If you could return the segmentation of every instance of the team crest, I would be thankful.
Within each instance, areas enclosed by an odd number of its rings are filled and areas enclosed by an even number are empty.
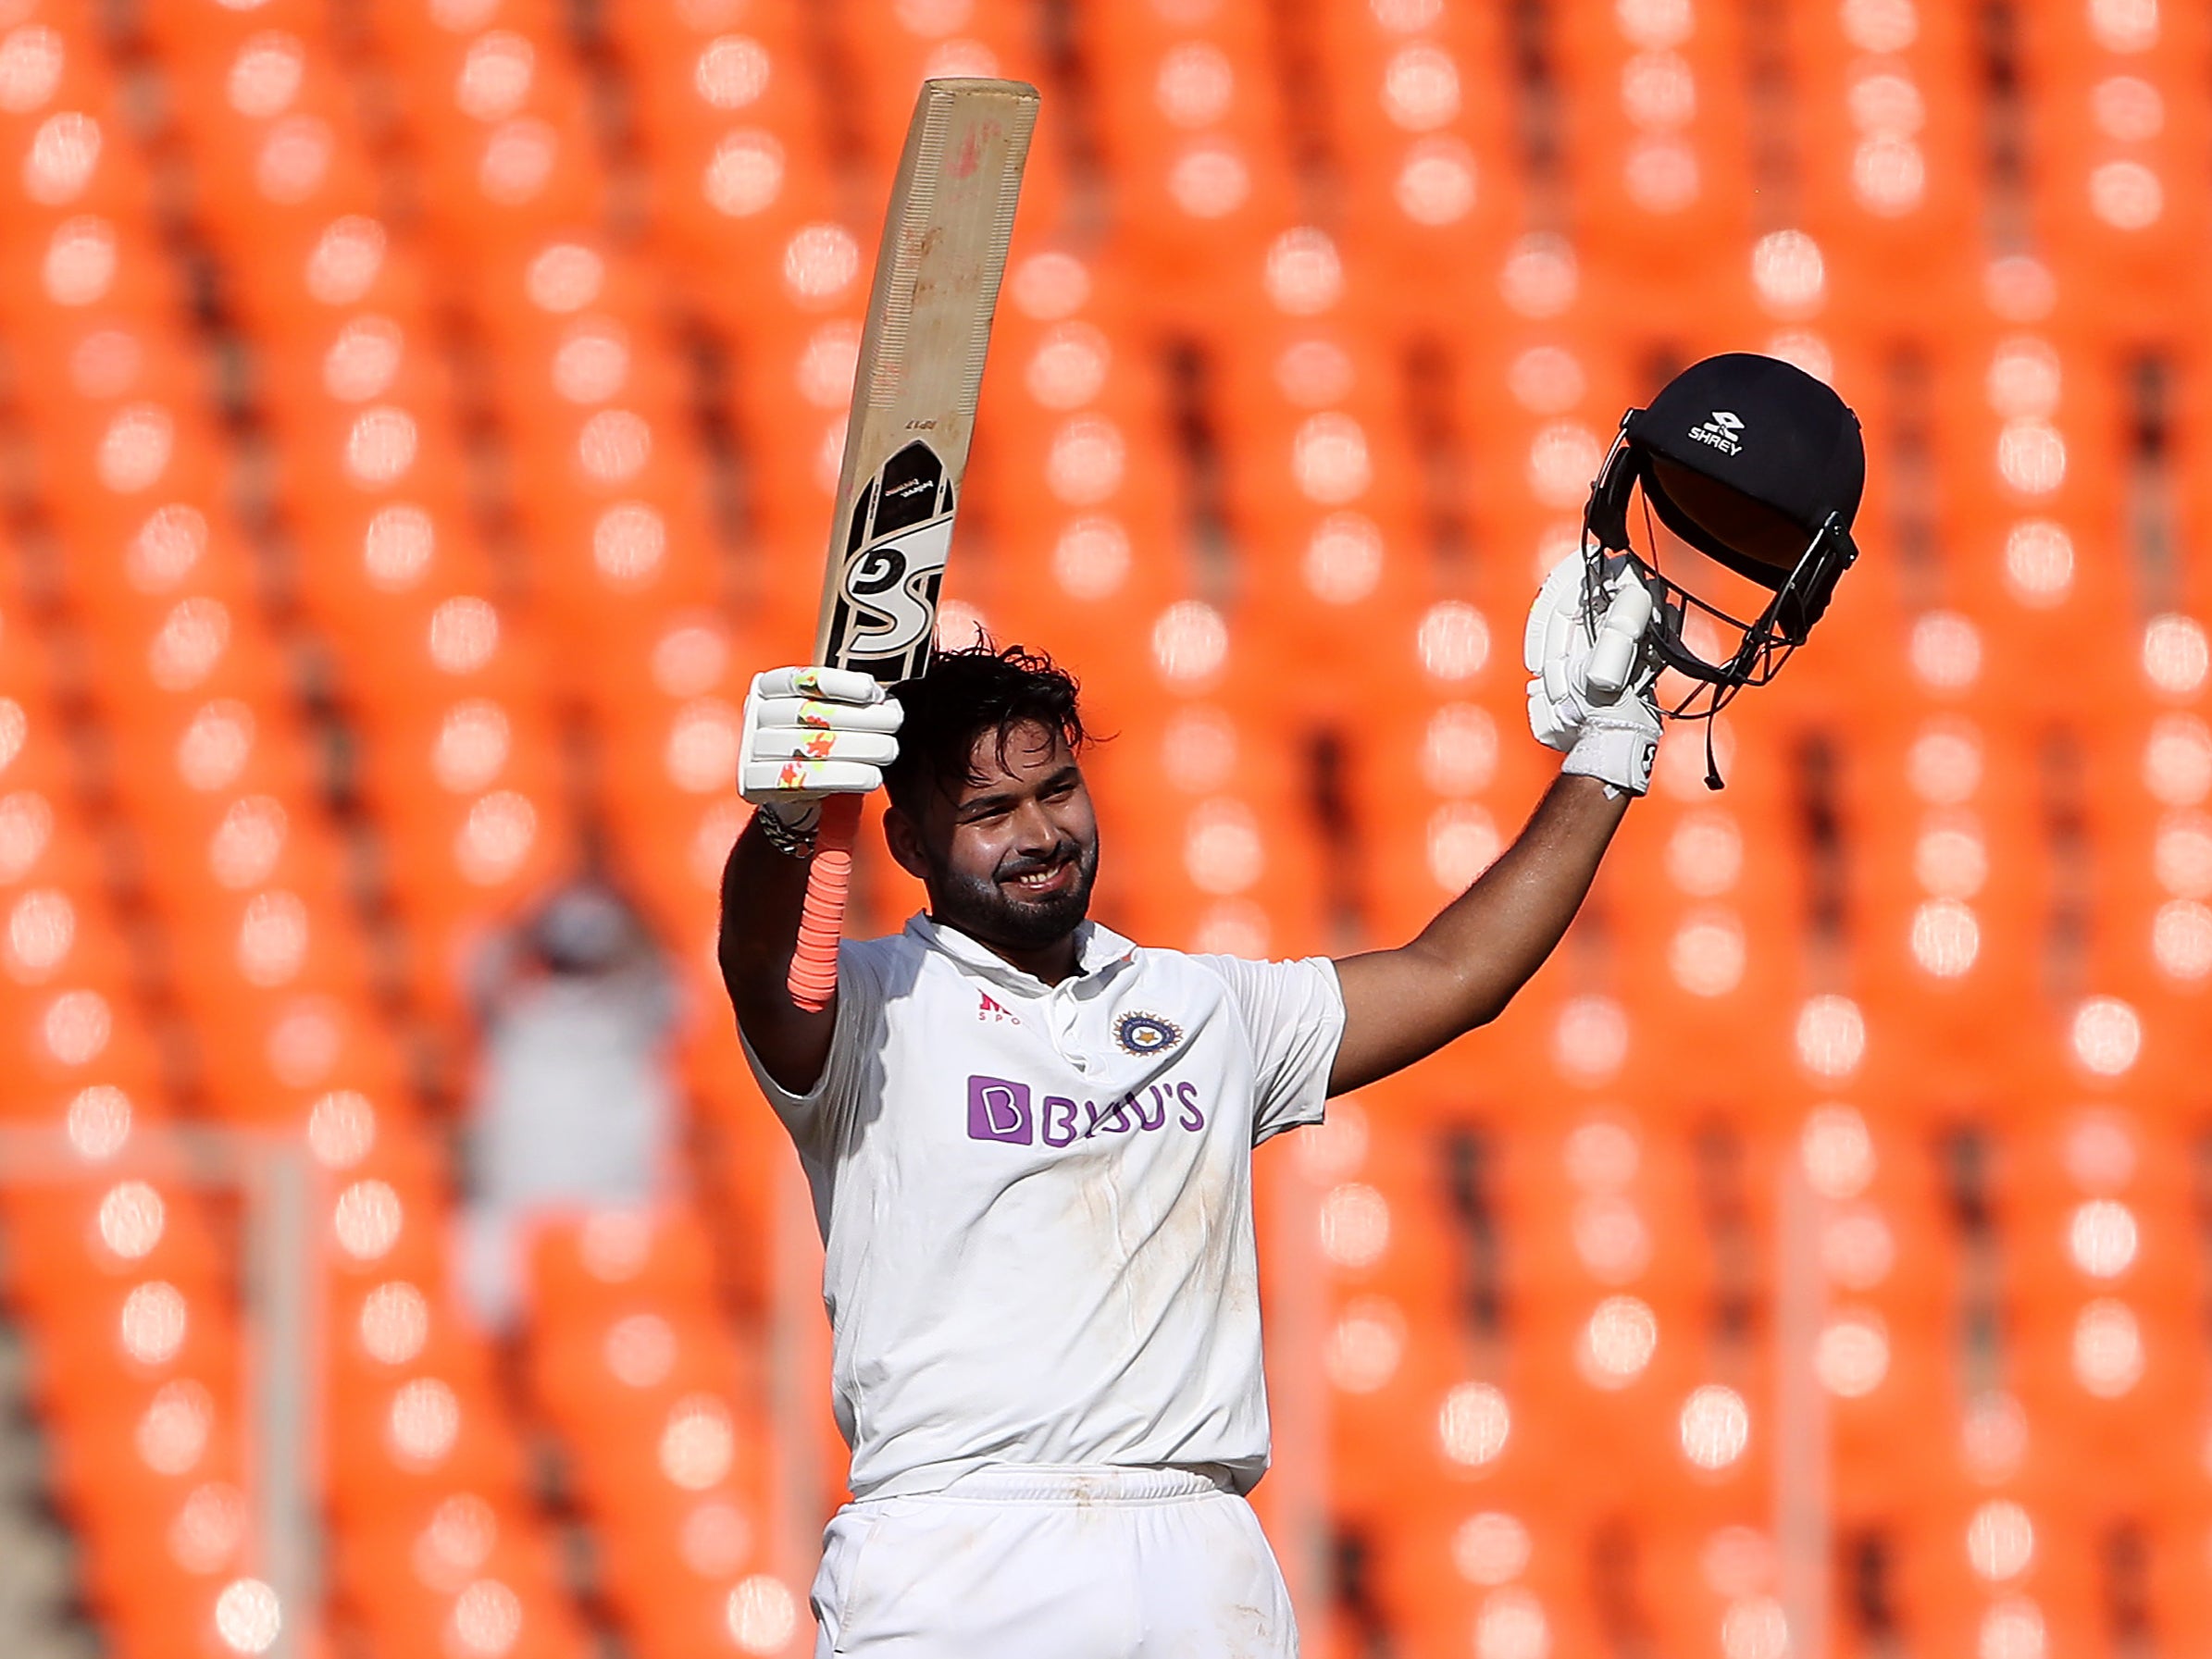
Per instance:
[[[1118,1046],[1125,1052],[1135,1056],[1147,1057],[1164,1052],[1180,1041],[1183,1034],[1177,1025],[1159,1016],[1142,1012],[1132,1012],[1123,1016],[1116,1024],[1115,1036]]]

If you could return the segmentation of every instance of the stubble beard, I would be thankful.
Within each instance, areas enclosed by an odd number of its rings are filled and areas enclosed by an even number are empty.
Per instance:
[[[1086,919],[1098,868],[1099,848],[1095,838],[1086,846],[1067,839],[1044,859],[1010,860],[988,877],[970,877],[941,871],[935,884],[935,910],[939,918],[977,941],[997,947],[1023,951],[1038,950],[1066,938]],[[1066,891],[1034,899],[1014,897],[1001,885],[1004,881],[1065,861],[1075,862],[1075,879]]]

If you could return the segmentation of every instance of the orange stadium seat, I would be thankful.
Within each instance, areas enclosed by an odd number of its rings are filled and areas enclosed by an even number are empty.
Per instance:
[[[1944,543],[1958,551],[1945,561],[1943,598],[1979,618],[1990,615],[2001,594],[2010,625],[2001,638],[2019,642],[2012,662],[1994,656],[1989,668],[2013,670],[2011,691],[2048,700],[2051,687],[2034,667],[2042,653],[2064,639],[2074,651],[2138,612],[2138,585],[2121,535],[2127,514],[2119,492],[2128,433],[2122,364],[2112,351],[2073,330],[2008,329],[1993,337],[1977,333],[1971,350],[1956,341],[1938,363],[1932,439],[1951,488]]]
[[[1136,296],[1111,267],[1051,243],[1022,250],[1017,241],[979,412],[977,437],[966,489],[976,530],[963,518],[952,594],[998,639],[1048,650],[1077,675],[1110,729],[1156,694],[1155,663],[1171,608],[1208,590],[1206,562],[1218,557],[1196,525],[1191,483],[1172,430],[1174,368],[1168,345],[1148,326]]]
[[[812,640],[820,593],[819,551],[826,547],[860,332],[858,314],[865,291],[864,260],[873,245],[832,220],[773,227],[769,246],[782,249],[770,291],[692,285],[690,293],[722,357],[724,390],[709,404],[747,462],[743,521],[735,580],[739,603],[768,637]]]
[[[696,167],[723,137],[765,134],[774,143],[752,153],[764,162],[784,162],[794,156],[819,168],[825,138],[823,99],[811,69],[815,32],[800,0],[769,0],[738,8],[694,7],[663,2],[610,10],[597,19],[631,86],[645,89],[631,113],[659,188],[697,187]]]
[[[1298,319],[1223,340],[1224,503],[1238,542],[1239,617],[1295,659],[1323,660],[1332,650],[1364,657],[1376,646],[1404,647],[1391,623],[1420,609],[1439,585],[1422,535],[1415,465],[1405,446],[1391,442],[1399,397],[1386,347],[1354,326],[1341,333]],[[1326,238],[1306,229],[1286,234],[1269,251],[1270,295],[1285,309],[1306,314],[1315,308],[1287,274],[1304,259],[1333,266],[1337,255]]]
[[[250,31],[236,15],[206,32],[196,16],[193,27],[158,42],[165,109],[190,160],[191,208],[195,224],[218,243],[232,247],[272,230],[291,241],[343,215],[374,212],[379,194],[377,165],[360,133],[345,73],[319,17],[304,6],[283,19],[256,13]],[[181,20],[173,13],[155,25]]]
[[[1513,119],[1517,102],[1504,80],[1510,55],[1501,13],[1480,7],[1378,7],[1348,0],[1313,6],[1303,43],[1311,56],[1311,71],[1326,90],[1327,131],[1337,175],[1335,215],[1342,245],[1357,251],[1387,283],[1395,310],[1406,305],[1432,324],[1460,315],[1469,299],[1468,272],[1493,265],[1528,211]]]
[[[358,1102],[318,1118],[310,1133],[325,1161],[342,1169],[331,1214],[347,1274],[332,1287],[329,1415],[331,1503],[341,1523],[336,1553],[338,1613],[389,1652],[409,1652],[426,1640],[503,1629],[520,1652],[569,1655],[583,1640],[573,1607],[562,1592],[549,1536],[530,1499],[525,1457],[486,1343],[450,1309],[438,1157],[418,1138],[366,1112]]]
[[[1961,272],[1952,252],[1972,235],[1973,217],[1983,202],[1985,170],[1970,89],[1981,69],[1970,16],[1940,5],[1820,7],[1795,20],[1803,78],[1792,93],[1800,128],[1802,226],[1833,270],[1835,287],[1852,314],[1870,323],[1920,325],[1933,313],[1975,302],[1979,272]],[[1917,274],[1912,283],[1896,282],[1894,274],[1908,268]]]
[[[0,199],[12,236],[44,234],[62,225],[90,219],[143,223],[152,209],[152,184],[123,142],[129,129],[114,89],[96,64],[97,46],[83,38],[68,38],[44,22],[33,25],[37,68],[28,79],[22,109],[0,127],[0,141],[11,156],[11,187]]]
[[[635,892],[657,922],[661,936],[692,966],[714,924],[722,866],[749,810],[730,796],[742,701],[752,670],[777,653],[777,643],[732,637],[712,611],[677,611],[665,616],[657,637],[639,640],[631,651],[608,652],[606,683],[594,688],[600,707],[598,762],[591,782],[595,800]]]
[[[649,1216],[605,1212],[541,1232],[535,1253],[540,1294],[532,1310],[529,1364],[537,1398],[571,1449],[581,1502],[605,1527],[608,1594],[640,1653],[676,1654],[693,1651],[742,1577],[763,1559],[770,1443],[759,1418],[760,1379],[738,1350],[719,1315],[708,1241],[696,1215],[672,1208]]]
[[[215,1242],[188,1189],[126,1181],[10,1195],[5,1207],[12,1239],[38,1249],[17,1264],[10,1294],[31,1318],[35,1340],[34,1393],[57,1430],[54,1492],[88,1536],[85,1594],[106,1613],[130,1653],[188,1652],[174,1643],[179,1613],[213,1597],[204,1579],[234,1556],[242,1516],[235,1513],[242,1403],[234,1330],[220,1292]]]
[[[307,396],[317,378],[330,391],[330,353],[357,307],[367,322],[368,336],[354,344],[343,365],[353,371],[340,381],[357,390],[354,401],[379,396],[398,376],[436,375],[424,352],[409,362],[404,353],[411,328],[419,344],[428,341],[434,299],[432,279],[414,243],[374,212],[347,214],[276,234],[266,254],[225,260],[219,273],[225,297],[271,349],[257,366],[256,392],[265,397]],[[281,350],[295,340],[305,349],[296,352]]]
[[[631,261],[604,247],[560,241],[498,260],[489,291],[514,298],[491,313],[499,353],[491,393],[516,464],[534,484],[516,503],[541,601],[562,634],[562,662],[583,662],[587,647],[636,650],[673,610],[712,607],[721,596],[719,536],[709,516],[714,490],[693,418],[690,378],[676,340],[665,335],[656,299]],[[634,675],[607,663],[603,674],[578,676],[570,692],[597,704]],[[578,281],[559,292],[544,273],[565,261],[578,266]]]
[[[653,7],[627,7],[615,20],[637,89],[638,138],[647,153],[650,222],[655,248],[665,255],[689,304],[752,341],[784,343],[762,308],[784,301],[786,273],[798,266],[810,298],[818,274],[805,269],[824,229],[842,219],[839,178],[826,154],[826,120],[805,74],[811,48],[791,41],[764,6],[746,14],[757,34],[695,32],[687,22],[644,24]],[[837,229],[875,232],[865,220]]]
[[[466,9],[411,4],[382,8],[366,21],[373,45],[390,66],[397,93],[395,118],[416,146],[424,206],[442,245],[479,252],[551,229],[590,224],[607,210],[609,187],[581,65],[558,9],[539,0],[501,0],[497,5]]]
[[[2094,304],[2090,294],[2124,282],[2131,298],[2125,319],[2110,318],[2127,330],[2183,327],[2201,303],[2202,279],[2175,254],[2197,243],[2206,226],[2203,203],[2185,184],[2186,157],[2204,142],[2206,108],[2175,73],[2206,44],[2204,20],[2185,10],[2144,11],[2040,4],[2020,8],[2018,43],[2033,120],[2027,164],[2035,229],[2048,253],[2062,292],[2077,307]]]
[[[1093,74],[1100,146],[1113,176],[1112,234],[1134,268],[1162,283],[1157,293],[1162,310],[1174,316],[1179,296],[1199,297],[1212,271],[1228,267],[1298,215],[1296,188],[1281,142],[1283,110],[1268,65],[1264,8],[1247,0],[1230,0],[1202,12],[1142,6],[1087,5],[1081,11],[1080,45]]]
[[[1584,303],[1583,266],[1574,246],[1547,232],[1519,239],[1508,251],[1497,279],[1508,310],[1523,320],[1497,317],[1496,340],[1448,332],[1418,340],[1424,370],[1417,381],[1437,446],[1433,464],[1450,467],[1476,587],[1470,596],[1502,617],[1519,618],[1546,571],[1580,544],[1580,509],[1609,448],[1623,410],[1649,391],[1631,339],[1592,325]],[[1498,647],[1511,651],[1510,636]]]
[[[348,1529],[335,1549],[334,1600],[345,1626],[369,1639],[376,1651],[400,1653],[433,1651],[445,1646],[496,1645],[531,1659],[575,1659],[590,1651],[589,1636],[564,1590],[558,1560],[529,1509],[457,1490],[441,1498],[391,1512],[370,1524]]]
[[[1711,278],[1699,253],[1709,245],[1742,246],[1748,230],[1764,230],[1755,217],[1753,155],[1743,89],[1754,43],[1743,38],[1742,14],[1719,6],[1632,5],[1612,9],[1562,8],[1552,14],[1550,43],[1561,79],[1572,89],[1564,121],[1574,230],[1581,247],[1612,255],[1607,266],[1633,275],[1634,291],[1647,304],[1656,290],[1670,298],[1686,282],[1709,291]]]

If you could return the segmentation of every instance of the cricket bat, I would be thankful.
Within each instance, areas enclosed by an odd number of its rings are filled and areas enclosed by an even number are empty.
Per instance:
[[[996,303],[1039,93],[1026,83],[982,78],[926,80],[915,106],[891,194],[864,324],[835,506],[814,663],[864,671],[889,684],[921,674],[933,652],[937,612]],[[834,993],[861,798],[839,794],[825,801],[788,985],[797,1007],[820,1012]]]

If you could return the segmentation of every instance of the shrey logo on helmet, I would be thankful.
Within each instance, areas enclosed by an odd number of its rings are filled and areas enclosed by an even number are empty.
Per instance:
[[[1738,438],[1745,428],[1745,422],[1732,411],[1713,411],[1708,421],[1687,429],[1690,438],[1730,455],[1739,452],[1742,447]]]

